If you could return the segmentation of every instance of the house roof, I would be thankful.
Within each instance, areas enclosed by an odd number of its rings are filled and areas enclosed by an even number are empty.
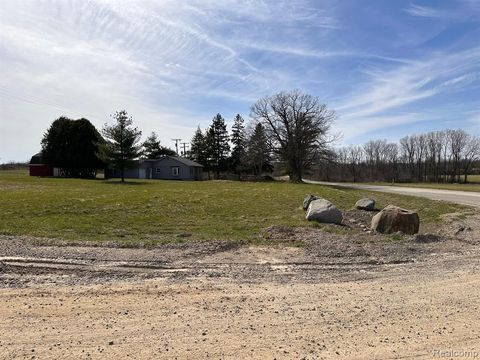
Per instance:
[[[177,161],[187,166],[194,167],[202,167],[204,166],[200,164],[187,158],[176,156],[167,156],[169,155],[156,159],[149,159],[145,161],[151,162],[165,160],[163,159],[169,158]]]
[[[43,165],[42,153],[40,152],[31,157],[31,159],[29,163],[31,165]]]
[[[178,157],[170,156],[169,157],[178,161],[182,163],[187,166],[198,167],[202,167],[204,166],[194,161],[187,158],[182,157]]]

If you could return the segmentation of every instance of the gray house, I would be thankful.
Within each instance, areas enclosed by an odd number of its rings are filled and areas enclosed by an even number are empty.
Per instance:
[[[129,169],[125,169],[125,178],[154,179],[177,180],[203,180],[203,166],[200,164],[186,158],[173,156],[164,156],[157,159],[152,159],[140,160],[137,168]],[[108,177],[113,178],[121,177],[119,169],[110,169],[108,172]]]

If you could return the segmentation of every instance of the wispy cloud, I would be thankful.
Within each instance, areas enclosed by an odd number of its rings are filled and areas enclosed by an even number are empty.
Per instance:
[[[428,18],[452,20],[462,22],[476,20],[480,17],[480,3],[475,0],[460,0],[455,2],[455,6],[451,8],[445,8],[441,2],[436,3],[436,7],[426,6],[411,3],[404,11],[412,16]]]
[[[377,69],[365,71],[370,80],[362,84],[361,89],[357,89],[359,94],[349,94],[348,99],[339,102],[337,109],[340,116],[340,124],[346,131],[346,138],[355,134],[351,131],[353,124],[356,132],[367,132],[395,125],[402,121],[406,124],[411,122],[432,119],[421,112],[410,113],[406,115],[391,115],[397,111],[401,111],[413,107],[423,100],[446,94],[458,90],[464,90],[471,86],[478,86],[480,82],[480,47],[453,54],[435,54],[431,58],[402,65],[392,70],[384,71]]]
[[[119,1],[115,0],[58,0],[28,1],[3,0],[0,9],[0,106],[2,110],[0,138],[0,158],[20,159],[38,150],[40,136],[53,119],[63,114],[74,117],[86,116],[98,126],[109,120],[109,113],[125,107],[145,133],[156,129],[166,144],[173,137],[189,137],[198,124],[207,126],[213,114],[221,111],[228,119],[238,112],[248,115],[249,105],[260,97],[285,89],[300,88],[326,99],[340,115],[337,125],[349,136],[381,128],[413,123],[426,112],[413,107],[444,95],[479,87],[479,45],[466,37],[459,39],[457,48],[432,48],[427,51],[415,47],[422,41],[411,41],[411,16],[428,17],[447,22],[449,13],[469,19],[478,14],[479,2],[462,0],[458,12],[438,4],[429,7],[412,3],[406,10],[396,2],[385,2],[387,16],[376,10],[377,21],[364,23],[371,13],[370,7],[328,0],[158,0]],[[414,30],[422,40],[443,34],[429,28]],[[25,146],[16,146],[20,140],[28,139]],[[398,41],[392,42],[390,37],[396,34]],[[423,21],[415,21],[421,28]]]
[[[198,102],[205,101],[220,104],[227,101],[242,102],[247,105],[260,96],[283,87],[289,87],[295,82],[293,74],[281,69],[268,68],[249,57],[245,45],[275,49],[276,35],[281,35],[285,41],[295,42],[300,33],[297,28],[305,26],[318,31],[331,31],[339,26],[328,12],[328,8],[312,7],[309,0],[278,1],[194,0],[179,1],[173,0],[124,2],[107,0],[73,1],[48,0],[40,2],[21,2],[5,0],[0,10],[0,104],[11,123],[20,125],[2,126],[1,152],[14,151],[18,138],[14,135],[19,127],[26,128],[26,137],[32,139],[26,153],[37,151],[41,135],[51,121],[62,114],[74,117],[87,116],[98,126],[109,120],[109,114],[116,109],[127,108],[145,131],[158,130],[164,141],[182,134],[190,136],[198,122],[206,123],[217,109],[207,109]],[[291,52],[301,55],[292,47]]]
[[[341,118],[336,127],[343,135],[342,141],[351,142],[352,139],[359,138],[366,134],[401,125],[409,125],[423,120],[424,121],[431,120],[423,117],[418,113],[404,113],[406,114],[388,115],[383,115],[349,118],[347,115],[345,118]]]
[[[414,4],[410,4],[410,6],[404,10],[412,16],[438,18],[442,17],[446,15],[445,12],[439,10],[432,7],[422,6]]]

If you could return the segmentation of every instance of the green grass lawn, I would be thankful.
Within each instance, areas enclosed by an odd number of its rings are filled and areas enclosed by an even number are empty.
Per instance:
[[[130,244],[137,243],[152,244],[164,242],[208,239],[260,241],[262,230],[271,225],[310,226],[301,207],[304,195],[312,193],[327,198],[343,210],[350,209],[359,198],[369,196],[376,198],[379,207],[392,204],[419,211],[422,222],[436,222],[441,214],[466,210],[466,207],[445,203],[441,204],[425,199],[389,194],[385,194],[304,184],[292,184],[281,182],[255,183],[218,181],[188,182],[151,180],[147,181],[134,180],[122,185],[116,179],[111,181],[29,177],[25,171],[0,171],[0,234],[23,235],[70,240],[95,241],[115,241]]]

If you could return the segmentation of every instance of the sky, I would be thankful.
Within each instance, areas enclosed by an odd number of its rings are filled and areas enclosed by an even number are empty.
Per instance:
[[[237,112],[249,120],[250,106],[258,99],[284,90],[299,89],[316,96],[338,115],[331,131],[343,134],[339,144],[360,144],[370,139],[394,140],[408,134],[448,128],[461,128],[473,134],[480,135],[480,0],[407,1],[373,0],[149,0],[2,0],[0,8],[0,162],[27,160],[40,149],[41,138],[53,120],[61,116],[89,119],[99,130],[106,123],[112,123],[111,113],[125,108],[145,137],[155,130],[165,146],[173,147],[172,137],[189,141],[197,127],[207,128],[216,112],[222,114],[230,126]]]

